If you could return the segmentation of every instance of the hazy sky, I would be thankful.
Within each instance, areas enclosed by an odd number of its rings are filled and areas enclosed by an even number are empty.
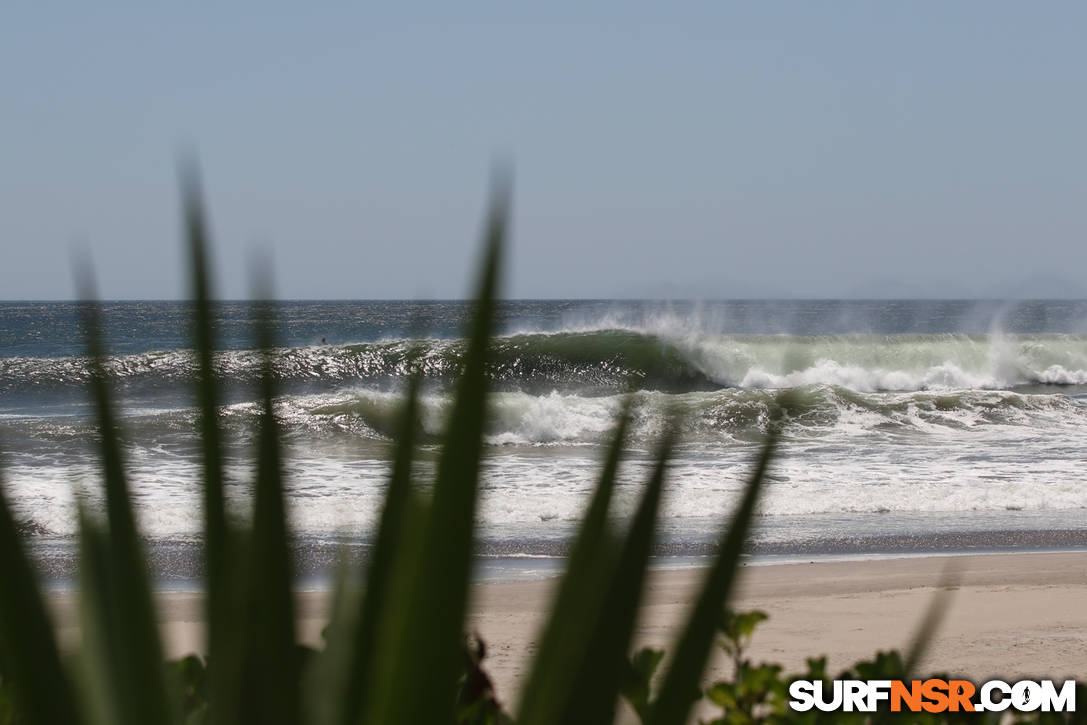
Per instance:
[[[189,3],[180,9],[152,10],[149,4],[5,2],[0,14],[0,299],[71,297],[70,250],[80,242],[92,249],[104,298],[164,298],[183,294],[175,157],[186,144],[199,150],[213,222],[220,293],[244,298],[249,255],[261,246],[272,251],[279,296],[299,298],[458,297],[468,289],[492,159],[513,158],[516,173],[514,232],[506,293],[516,297],[987,296],[1087,296],[1087,3],[973,2],[732,2],[625,4],[586,8],[587,3],[402,3],[384,10],[252,3]]]

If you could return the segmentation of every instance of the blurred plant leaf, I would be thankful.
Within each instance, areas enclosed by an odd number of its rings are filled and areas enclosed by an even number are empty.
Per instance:
[[[392,618],[379,649],[380,672],[375,673],[371,698],[367,700],[368,723],[442,722],[453,712],[457,678],[462,665],[460,645],[467,602],[479,477],[482,458],[487,396],[486,368],[494,322],[499,267],[508,216],[508,190],[501,185],[493,198],[486,227],[483,262],[474,318],[468,337],[468,345],[447,429],[431,502],[418,530],[417,553],[407,544],[408,565],[404,570],[403,584],[392,592],[389,605]],[[427,689],[426,698],[416,694],[419,687]]]
[[[84,302],[82,308],[87,345],[90,388],[97,418],[105,493],[107,532],[100,532],[93,549],[101,558],[93,581],[99,621],[104,633],[101,655],[109,660],[113,676],[107,685],[120,723],[170,723],[170,708],[163,675],[163,659],[154,612],[146,560],[138,533],[123,462],[119,428],[113,408],[104,360],[98,304],[94,302],[89,273],[84,267],[82,286]]]
[[[699,697],[701,677],[714,640],[714,633],[720,620],[720,613],[729,596],[758,499],[778,438],[777,426],[771,425],[751,478],[744,490],[742,499],[722,539],[717,556],[705,575],[704,584],[684,628],[651,713],[650,724],[686,723],[692,705]]]
[[[959,578],[959,570],[958,561],[952,557],[949,561],[942,574],[935,593],[915,633],[902,668],[906,677],[915,674],[918,663],[921,661],[945,616]]]
[[[361,595],[355,590],[346,571],[341,587],[337,588],[335,613],[328,629],[328,644],[321,660],[315,663],[307,698],[310,711],[319,723],[350,725],[360,721],[374,669],[374,654],[380,628],[387,619],[387,603],[396,570],[407,565],[405,537],[410,524],[419,522],[422,508],[411,488],[415,442],[419,428],[419,393],[422,375],[415,373],[411,377],[397,428],[390,479],[386,491],[377,534],[373,543],[365,575],[365,587]],[[409,365],[414,368],[414,355]]]
[[[227,603],[229,545],[223,489],[223,458],[220,427],[218,423],[219,403],[219,385],[214,366],[215,341],[212,302],[208,272],[207,223],[195,166],[185,166],[182,176],[183,212],[192,286],[193,339],[197,364],[197,380],[196,391],[199,410],[199,432],[203,462],[204,535],[207,591],[207,638],[209,650],[221,642],[229,631],[226,620],[229,610]]]
[[[206,643],[209,665],[206,688],[213,696],[214,707],[206,714],[210,723],[233,724],[239,718],[242,644],[242,628],[236,625],[243,615],[243,594],[237,548],[239,533],[231,530],[228,522],[224,492],[222,432],[219,423],[220,385],[215,368],[216,340],[214,326],[214,307],[209,276],[208,226],[195,162],[190,161],[182,166],[181,179],[184,232],[189,260],[192,291],[192,333],[197,364],[196,395],[199,413],[198,426],[203,464],[203,481]]]
[[[628,665],[627,655],[641,602],[664,484],[667,467],[676,441],[678,420],[674,417],[668,423],[656,456],[656,464],[623,544],[598,620],[581,661],[572,660],[566,665],[575,671],[578,686],[571,692],[561,721],[611,722]]]
[[[68,676],[62,666],[51,622],[43,602],[33,568],[24,550],[16,522],[8,505],[0,479],[0,569],[3,579],[0,589],[0,683],[3,687],[8,708],[13,712],[17,707],[21,717],[28,725],[50,725],[54,723],[78,723],[82,721]]]
[[[257,442],[257,464],[252,531],[249,537],[244,650],[242,656],[242,690],[241,713],[244,718],[272,725],[291,725],[301,721],[300,674],[304,652],[296,645],[292,571],[287,524],[279,424],[274,408],[276,393],[274,365],[273,310],[267,277],[258,280],[256,297],[265,301],[255,303],[257,346],[263,356],[260,389],[261,410]]]
[[[618,541],[609,529],[608,512],[617,477],[618,469],[630,422],[631,399],[627,399],[621,412],[592,499],[572,546],[563,578],[550,609],[550,614],[539,639],[539,647],[522,696],[520,708],[520,721],[526,725],[551,722],[558,717],[569,694],[576,684],[577,673],[570,665],[588,647],[593,628],[597,625],[607,592],[606,585],[618,553]]]
[[[665,655],[664,651],[646,647],[639,650],[630,658],[621,687],[621,694],[634,709],[642,722],[647,722],[650,715],[652,692],[652,680]]]

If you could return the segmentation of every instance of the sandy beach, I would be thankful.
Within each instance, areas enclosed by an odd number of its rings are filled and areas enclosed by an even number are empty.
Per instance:
[[[801,668],[805,657],[826,653],[832,672],[882,648],[905,648],[950,563],[958,580],[942,625],[921,666],[926,671],[944,671],[972,679],[1038,677],[1087,678],[1087,552],[976,555],[744,566],[736,607],[764,609],[771,617],[757,632],[752,649],[752,659],[781,662],[789,671]],[[555,579],[537,581],[477,584],[468,625],[489,644],[486,664],[504,701],[513,702],[534,649],[536,635],[548,607]],[[703,576],[699,569],[663,570],[652,573],[636,637],[636,644],[668,648]],[[167,652],[171,657],[200,650],[203,627],[200,594],[161,594],[159,609]],[[327,597],[319,591],[298,594],[300,636],[309,643],[319,643]],[[70,645],[78,639],[75,595],[55,594],[51,596],[63,642]],[[724,661],[714,661],[707,679],[726,672]]]
[[[949,564],[953,565],[958,580],[944,622],[921,665],[924,671],[944,671],[973,679],[1087,676],[1087,552],[907,558],[744,567],[737,609],[761,608],[771,616],[756,633],[751,651],[752,659],[783,663],[788,670],[800,670],[806,657],[826,653],[832,673],[881,649],[907,647]],[[479,588],[470,623],[490,645],[489,666],[501,693],[514,693],[533,646],[550,582],[493,584]],[[700,584],[701,570],[657,570],[651,577],[635,642],[668,649]],[[709,676],[728,672],[723,658],[713,662]]]

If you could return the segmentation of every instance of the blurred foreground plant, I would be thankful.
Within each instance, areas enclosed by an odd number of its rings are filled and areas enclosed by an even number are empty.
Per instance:
[[[62,655],[13,515],[0,492],[0,724],[311,723],[317,725],[514,722],[500,704],[483,667],[485,644],[465,641],[465,628],[488,391],[486,374],[509,204],[507,187],[499,185],[487,216],[473,322],[433,484],[424,494],[412,487],[419,416],[419,378],[412,379],[403,402],[383,507],[365,572],[342,572],[333,595],[324,649],[305,649],[296,639],[283,467],[272,370],[273,324],[260,314],[255,337],[264,357],[251,514],[244,525],[233,523],[224,503],[219,384],[212,365],[215,346],[204,215],[196,182],[190,175],[184,185],[185,228],[191,262],[199,428],[202,444],[207,642],[204,655],[163,663],[150,578],[134,516],[99,331],[98,309],[92,301],[84,305],[92,392],[99,430],[105,517],[80,509],[80,584],[81,648],[71,656]],[[618,526],[609,513],[629,421],[628,409],[620,415],[524,684],[516,722],[531,725],[565,722],[608,723],[615,719],[621,692],[646,724],[685,723],[701,694],[700,682],[736,578],[742,550],[778,436],[773,424],[664,671],[654,678],[664,653],[643,650],[627,660],[648,567],[668,464],[677,437],[674,418],[659,440],[651,473],[632,519]],[[759,617],[739,614],[723,626],[737,670],[733,683],[712,685],[707,696],[727,712],[722,722],[747,722],[760,707],[780,719],[780,667],[752,668],[740,655]]]

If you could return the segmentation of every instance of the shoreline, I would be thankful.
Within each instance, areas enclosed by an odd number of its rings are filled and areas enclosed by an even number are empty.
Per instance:
[[[1087,678],[1087,551],[923,556],[742,566],[734,609],[764,609],[771,618],[756,631],[750,652],[751,661],[780,662],[789,673],[801,670],[805,657],[826,655],[832,674],[882,649],[906,648],[950,564],[958,579],[943,623],[920,665],[924,672],[943,672],[973,680],[1000,678]],[[467,630],[478,633],[488,645],[485,666],[504,701],[514,703],[558,578],[474,583]],[[669,649],[705,570],[694,566],[678,569],[651,570],[634,644]],[[203,633],[202,595],[192,592],[158,592],[157,597],[166,653],[172,657],[201,650]],[[296,594],[299,638],[309,644],[319,644],[328,594],[324,591],[301,591]],[[78,640],[77,596],[72,592],[47,594],[63,645],[70,647]],[[723,657],[712,660],[704,682],[726,673]]]
[[[1087,528],[1013,528],[990,530],[952,530],[906,534],[860,535],[834,535],[783,541],[750,541],[745,555],[747,563],[758,564],[865,560],[878,558],[925,557],[1036,553],[1087,552]],[[497,582],[544,578],[562,573],[569,540],[511,539],[483,540],[477,543],[475,582]],[[323,589],[341,560],[351,567],[364,567],[370,544],[355,537],[330,538],[299,537],[291,544],[298,589]],[[199,540],[191,538],[145,540],[145,549],[156,588],[165,591],[199,591],[202,585],[203,551]],[[30,550],[46,590],[57,592],[73,590],[78,581],[78,541],[66,537],[33,541]],[[716,551],[717,534],[684,541],[666,538],[658,542],[650,565],[657,569],[707,565]]]

